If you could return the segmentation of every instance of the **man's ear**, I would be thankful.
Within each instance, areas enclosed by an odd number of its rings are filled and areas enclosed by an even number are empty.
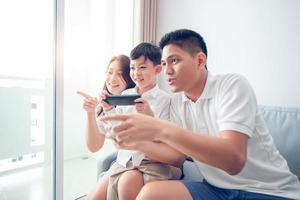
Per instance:
[[[205,68],[206,62],[206,55],[202,52],[198,52],[196,55],[197,63],[198,61],[198,66],[201,67]]]
[[[162,67],[159,63],[159,65],[156,65],[155,68],[155,73],[158,74],[162,71]]]

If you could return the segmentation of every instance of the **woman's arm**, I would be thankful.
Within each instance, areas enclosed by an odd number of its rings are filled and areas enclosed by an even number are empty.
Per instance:
[[[99,132],[98,125],[97,125],[95,113],[87,112],[87,122],[86,139],[86,143],[88,148],[91,152],[95,152],[99,150],[103,146],[105,138],[105,136]]]
[[[104,136],[104,135],[100,133],[96,120],[96,118],[95,114],[98,103],[97,99],[83,92],[79,91],[76,93],[78,94],[83,97],[84,97],[83,109],[86,111],[87,115],[87,120],[86,139],[86,143],[88,148],[91,152],[95,152],[97,151],[103,146],[105,137]]]

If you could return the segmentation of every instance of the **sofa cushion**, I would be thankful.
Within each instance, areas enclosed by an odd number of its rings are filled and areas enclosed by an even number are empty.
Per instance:
[[[279,151],[284,157],[287,161],[291,171],[295,174],[300,178],[300,119],[300,108],[288,108],[265,106],[260,106],[264,118],[266,122],[272,136],[275,144]]]

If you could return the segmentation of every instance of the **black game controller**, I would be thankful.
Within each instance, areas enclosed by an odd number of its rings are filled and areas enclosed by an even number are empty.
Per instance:
[[[135,100],[141,97],[141,95],[108,95],[106,99],[103,101],[106,101],[108,104],[117,106],[118,105],[126,106],[127,105],[135,105]]]

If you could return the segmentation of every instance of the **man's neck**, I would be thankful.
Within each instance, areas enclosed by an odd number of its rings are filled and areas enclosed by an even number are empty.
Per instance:
[[[194,102],[196,102],[202,94],[204,90],[206,83],[206,79],[207,81],[208,74],[207,70],[204,70],[201,74],[199,79],[189,91],[186,91],[184,92],[187,97]]]

